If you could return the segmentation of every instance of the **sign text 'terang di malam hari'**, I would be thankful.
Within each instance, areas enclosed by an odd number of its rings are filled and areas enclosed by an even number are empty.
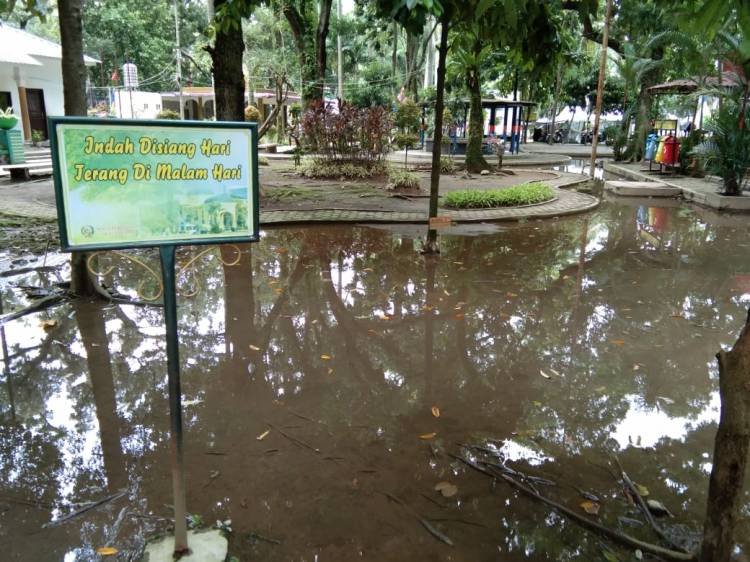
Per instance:
[[[64,247],[71,248],[148,246],[169,243],[203,243],[257,238],[257,150],[254,126],[238,123],[179,123],[150,122],[135,124],[131,121],[52,119],[58,203],[64,217],[61,227]]]

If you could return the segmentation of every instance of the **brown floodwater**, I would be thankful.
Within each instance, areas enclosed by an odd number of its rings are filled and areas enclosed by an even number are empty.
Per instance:
[[[558,483],[540,491],[580,512],[581,489],[601,497],[600,522],[654,542],[608,467],[615,454],[631,476],[674,514],[664,526],[685,538],[702,524],[719,404],[715,352],[735,342],[750,303],[749,229],[746,222],[699,214],[691,210],[606,201],[595,213],[563,220],[463,227],[441,234],[441,257],[427,260],[417,253],[422,228],[327,226],[266,230],[258,244],[197,255],[206,248],[185,248],[180,261],[197,258],[180,278],[179,309],[189,511],[208,525],[231,518],[230,553],[243,561],[485,561],[632,560],[634,555],[588,532],[536,501],[467,467],[450,455],[467,454],[460,444],[478,444],[499,452],[511,467]],[[168,528],[171,498],[165,342],[161,308],[94,302],[67,303],[6,323],[2,335],[3,366],[0,408],[0,559],[17,561],[97,561],[97,547],[117,547],[120,561],[136,558],[147,538]],[[154,297],[158,288],[147,266],[159,271],[155,253],[132,254],[144,265],[115,255],[100,258],[105,283],[126,294]],[[53,253],[44,258],[49,269],[0,278],[3,313],[27,305],[22,286],[52,287],[67,276],[64,256]],[[7,252],[0,255],[0,269],[41,266],[40,257]],[[750,496],[745,496],[740,549],[750,548]],[[126,494],[65,520],[68,515],[124,489]],[[443,544],[419,522],[422,517],[454,544]],[[458,487],[452,498],[434,491],[440,481]]]

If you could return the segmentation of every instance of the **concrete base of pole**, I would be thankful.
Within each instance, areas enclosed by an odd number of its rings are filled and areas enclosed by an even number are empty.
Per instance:
[[[228,548],[228,541],[218,529],[206,530],[188,531],[188,543],[191,551],[190,555],[184,556],[179,560],[201,562],[224,562],[227,556]],[[167,536],[147,545],[141,562],[173,562],[174,537]]]

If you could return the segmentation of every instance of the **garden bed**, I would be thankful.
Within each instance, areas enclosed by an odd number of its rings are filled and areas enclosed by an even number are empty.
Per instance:
[[[529,182],[507,188],[482,190],[477,189],[461,190],[450,192],[443,197],[442,202],[443,207],[458,209],[496,208],[507,207],[523,207],[545,203],[555,199],[553,188],[544,182]]]

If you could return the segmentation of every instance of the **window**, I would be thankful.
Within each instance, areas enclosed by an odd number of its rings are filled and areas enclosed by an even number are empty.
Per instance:
[[[7,108],[12,107],[12,101],[10,92],[4,91],[0,91],[0,109],[4,110]]]
[[[160,104],[156,104],[156,108],[157,112],[159,110],[161,110],[161,106]]]
[[[146,110],[148,109],[148,104],[144,104],[144,105],[143,109]]]

